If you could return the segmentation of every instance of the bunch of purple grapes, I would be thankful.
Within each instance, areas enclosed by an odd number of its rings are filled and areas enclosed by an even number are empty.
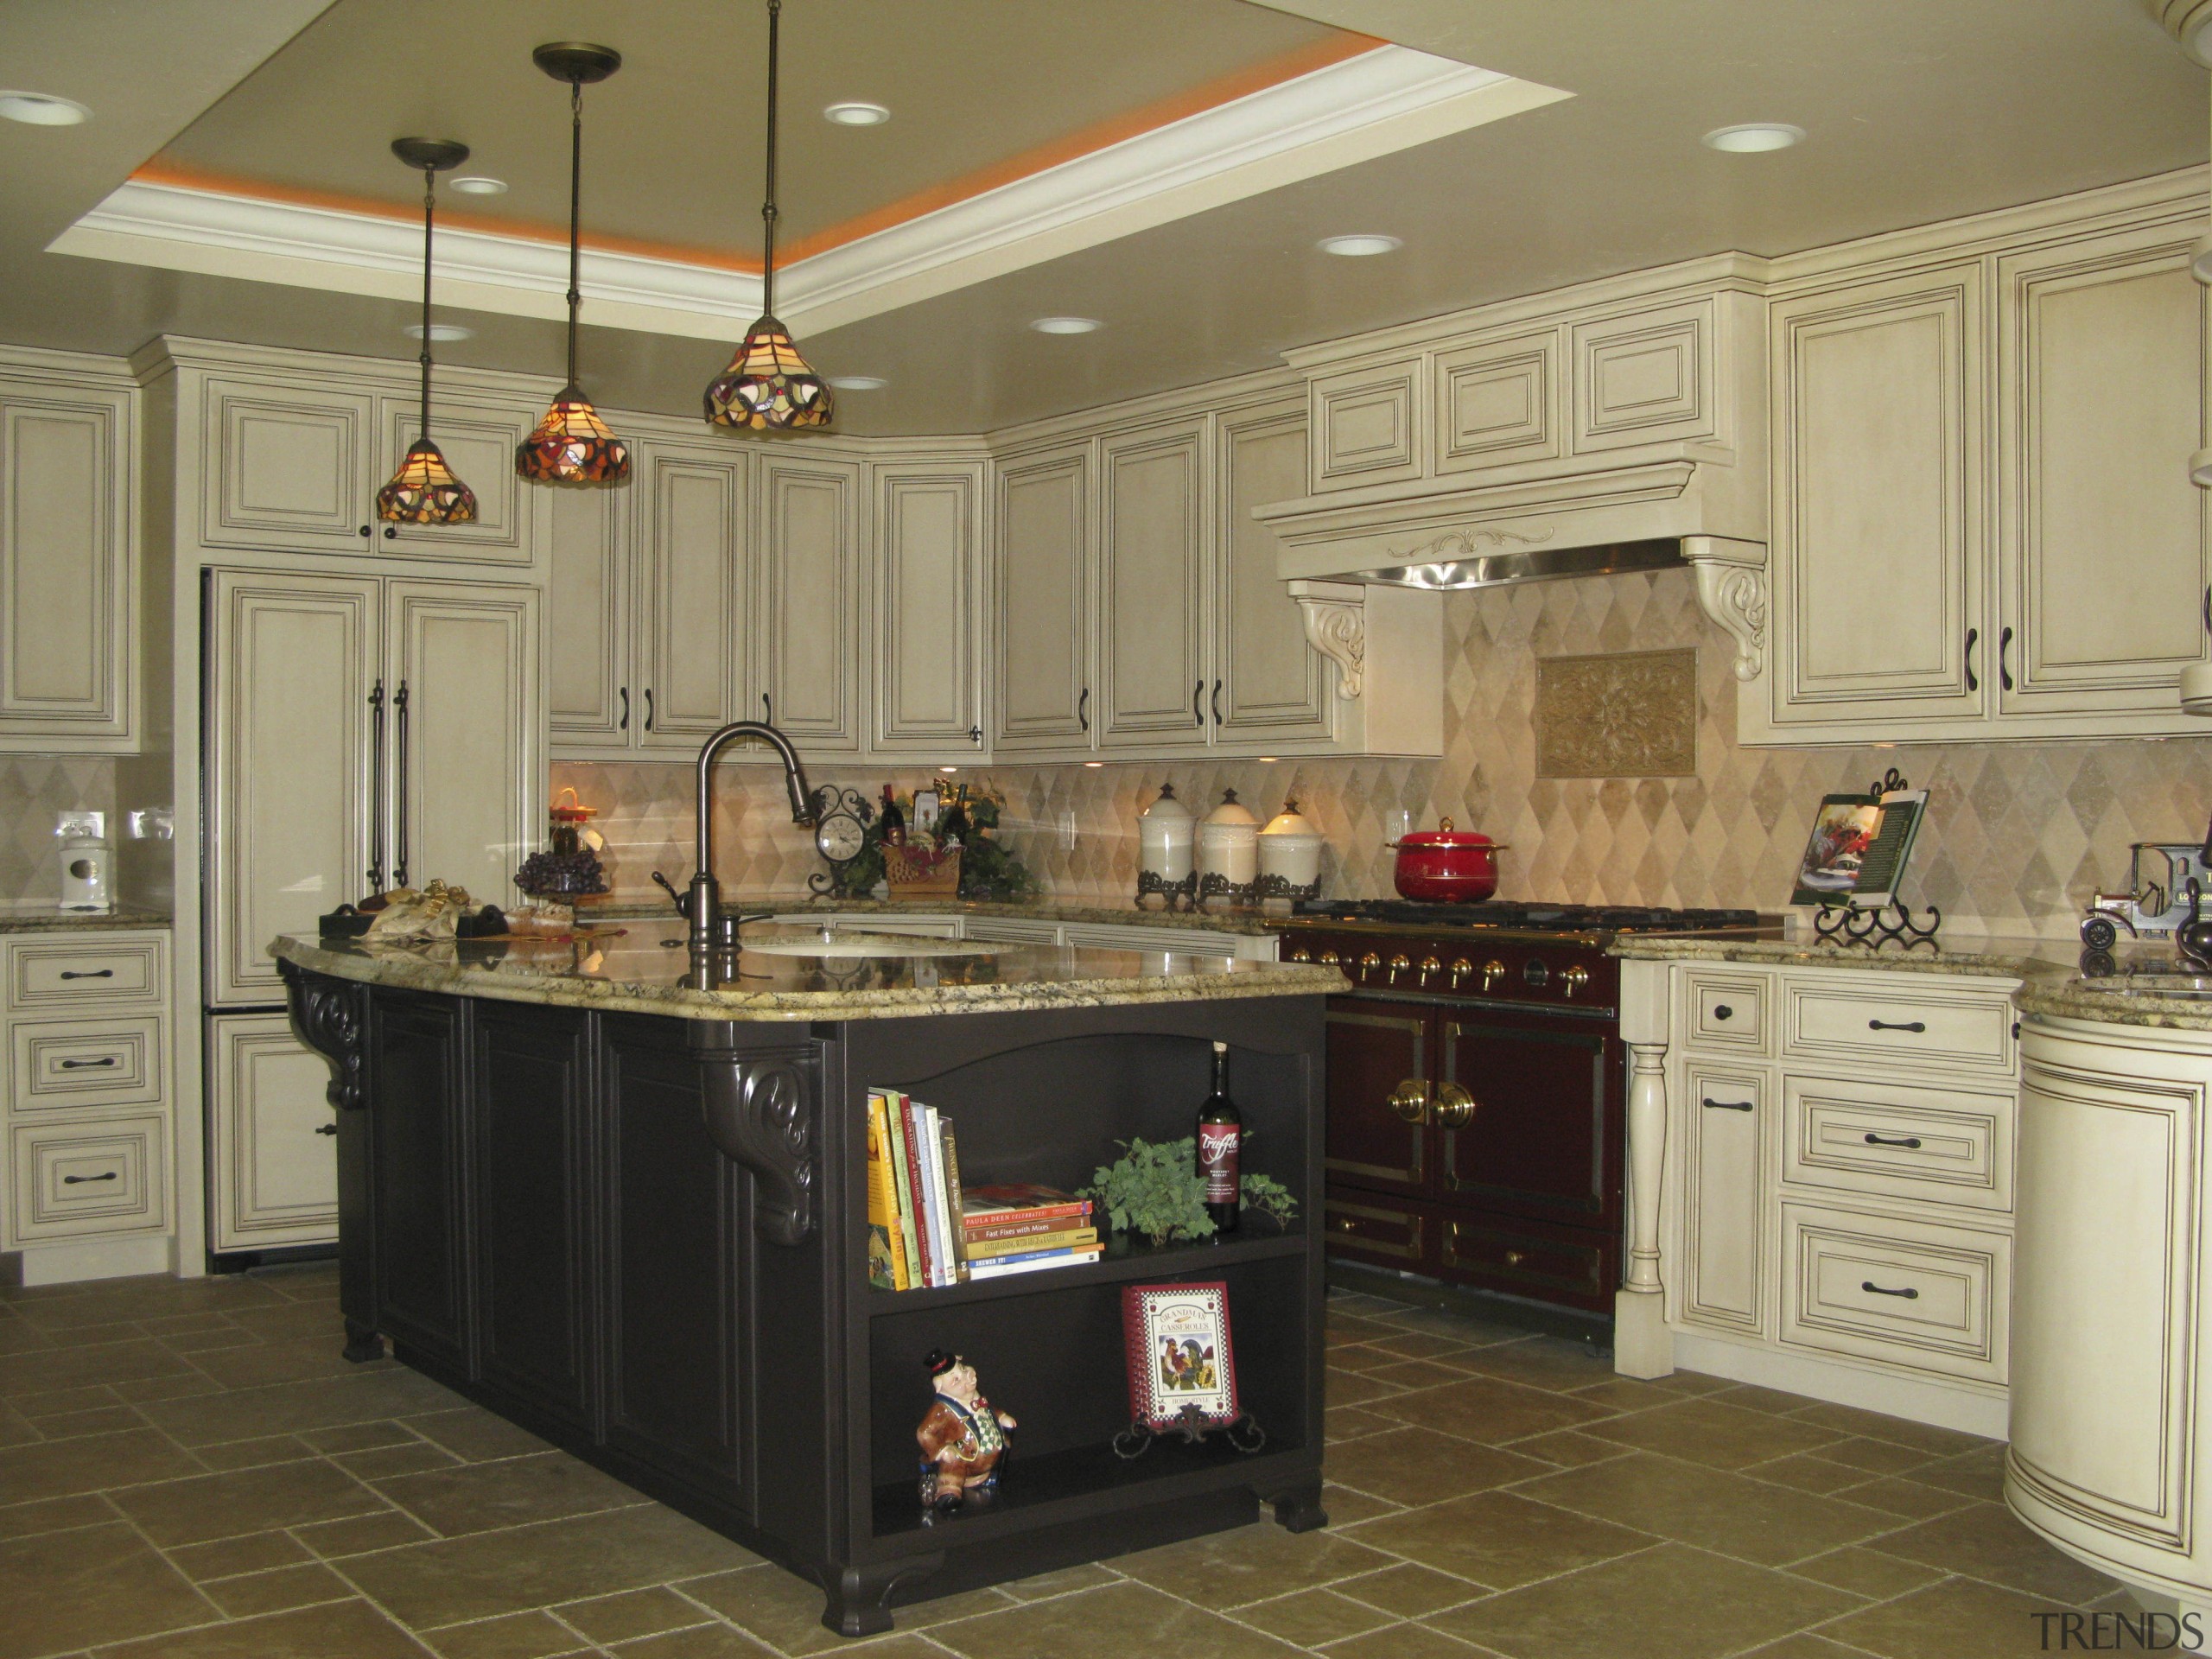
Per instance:
[[[606,876],[597,855],[588,849],[571,853],[535,852],[528,855],[515,878],[516,886],[524,893],[533,894],[591,894],[607,892]]]

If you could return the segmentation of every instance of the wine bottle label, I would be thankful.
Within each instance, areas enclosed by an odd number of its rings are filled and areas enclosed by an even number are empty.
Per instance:
[[[1202,1123],[1198,1126],[1197,1151],[1199,1173],[1205,1186],[1204,1202],[1211,1205],[1233,1204],[1238,1200],[1240,1125],[1226,1123]]]

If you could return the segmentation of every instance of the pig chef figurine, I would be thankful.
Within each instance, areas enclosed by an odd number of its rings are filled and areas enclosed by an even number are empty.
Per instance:
[[[960,1356],[933,1349],[925,1361],[937,1397],[915,1433],[922,1454],[920,1491],[925,1505],[935,1513],[949,1514],[961,1508],[967,1492],[995,1488],[1008,1433],[1017,1426],[1011,1414],[995,1410],[979,1391],[976,1370]]]

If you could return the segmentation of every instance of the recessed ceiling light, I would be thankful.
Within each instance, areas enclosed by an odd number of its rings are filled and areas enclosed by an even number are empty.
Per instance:
[[[1795,146],[1807,137],[1805,130],[1793,124],[1780,123],[1750,123],[1719,128],[1704,134],[1702,143],[1713,149],[1731,153],[1757,153],[1777,150]]]
[[[863,391],[880,389],[887,384],[886,378],[879,376],[867,375],[833,376],[824,377],[830,385],[839,390]]]
[[[88,107],[67,99],[29,91],[0,91],[0,117],[27,124],[44,126],[67,126],[79,124],[91,118]]]
[[[433,342],[461,340],[474,338],[475,330],[462,325],[433,321],[429,327],[429,337]],[[420,340],[423,334],[423,326],[419,322],[411,322],[404,326],[403,332],[410,337]]]
[[[823,111],[825,119],[836,124],[854,127],[865,127],[880,124],[889,121],[891,113],[884,105],[863,101],[843,101],[827,105]]]
[[[1100,320],[1085,317],[1067,315],[1044,316],[1034,320],[1029,325],[1034,331],[1054,335],[1069,335],[1086,334],[1096,331],[1104,326]]]
[[[1357,233],[1327,237],[1319,240],[1317,245],[1324,252],[1342,257],[1370,257],[1395,251],[1403,245],[1397,236],[1378,233]]]
[[[467,175],[454,178],[449,181],[449,188],[459,194],[477,195],[495,195],[505,193],[509,188],[505,181],[486,175]]]

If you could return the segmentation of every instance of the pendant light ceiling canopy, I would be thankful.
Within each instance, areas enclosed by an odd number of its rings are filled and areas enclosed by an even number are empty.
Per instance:
[[[572,157],[567,378],[545,416],[516,449],[516,471],[525,480],[555,485],[609,486],[627,482],[632,467],[626,444],[614,435],[578,385],[576,368],[582,131],[582,86],[607,79],[621,66],[620,54],[609,48],[579,42],[553,42],[535,48],[532,60],[552,79],[568,83],[571,88]]]
[[[404,138],[393,141],[392,151],[407,166],[424,173],[424,240],[419,430],[394,476],[378,493],[375,511],[379,520],[394,524],[447,524],[473,523],[478,518],[478,503],[472,491],[454,475],[431,437],[429,418],[433,334],[430,320],[432,258],[435,175],[464,162],[470,152],[466,145],[448,141]]]
[[[705,416],[710,423],[740,429],[775,432],[826,427],[833,416],[833,398],[829,386],[803,359],[788,330],[774,316],[774,302],[779,38],[780,0],[767,0],[769,27],[766,135],[766,189],[762,214],[764,224],[763,313],[748,331],[728,369],[708,386],[704,395]]]

